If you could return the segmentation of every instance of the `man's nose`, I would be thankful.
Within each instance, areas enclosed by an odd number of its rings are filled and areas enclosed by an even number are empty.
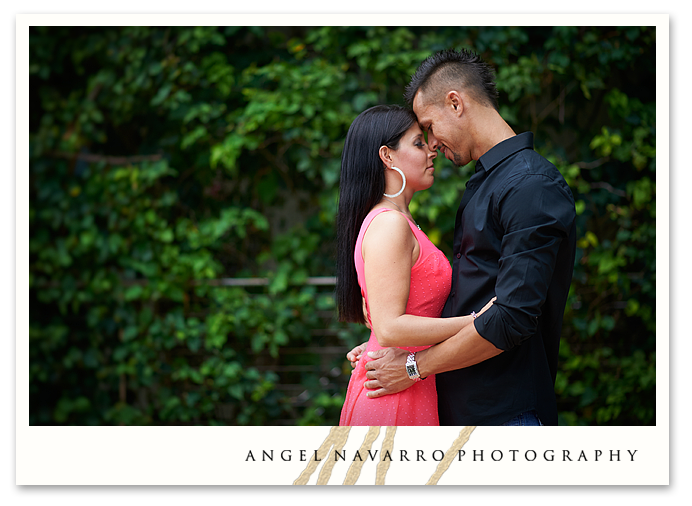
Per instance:
[[[436,151],[439,147],[439,142],[434,135],[430,132],[428,132],[428,145],[430,150]]]

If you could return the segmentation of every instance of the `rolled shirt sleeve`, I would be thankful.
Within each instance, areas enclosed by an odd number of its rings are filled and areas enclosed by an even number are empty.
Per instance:
[[[474,322],[477,332],[496,347],[504,351],[514,348],[536,333],[539,317],[550,286],[561,241],[566,239],[573,224],[575,213],[573,196],[563,180],[554,179],[544,174],[524,174],[508,181],[498,195],[493,210],[495,223],[503,230],[498,272],[495,288],[496,300],[492,307],[477,318]]]

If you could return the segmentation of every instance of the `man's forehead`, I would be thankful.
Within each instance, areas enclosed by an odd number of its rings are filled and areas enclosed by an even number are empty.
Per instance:
[[[412,103],[412,106],[414,110],[419,110],[423,108],[424,101],[423,98],[423,93],[421,89],[419,89],[414,96]]]
[[[426,108],[420,94],[422,92],[418,91],[414,97],[412,104],[412,109],[418,118],[420,124],[422,117],[426,115]]]
[[[427,127],[431,122],[431,117],[428,112],[428,108],[422,108],[413,112],[417,113],[416,114],[419,126],[425,131]]]
[[[432,103],[426,97],[420,89],[414,97],[412,105],[415,114],[417,115],[419,123],[430,120],[430,116],[434,108]]]

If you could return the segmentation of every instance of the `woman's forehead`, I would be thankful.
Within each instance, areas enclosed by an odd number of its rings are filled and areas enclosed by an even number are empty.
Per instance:
[[[415,137],[423,134],[422,130],[420,126],[417,122],[414,122],[409,128],[405,134],[405,136],[410,137]]]

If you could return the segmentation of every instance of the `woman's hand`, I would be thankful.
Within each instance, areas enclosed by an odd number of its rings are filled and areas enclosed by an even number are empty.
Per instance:
[[[358,346],[357,346],[347,353],[346,358],[351,362],[351,366],[354,370],[362,356],[365,352],[367,348],[367,342],[365,342]]]
[[[493,305],[493,303],[497,298],[498,297],[493,297],[481,310],[481,311],[477,313],[477,316],[479,316]]]

